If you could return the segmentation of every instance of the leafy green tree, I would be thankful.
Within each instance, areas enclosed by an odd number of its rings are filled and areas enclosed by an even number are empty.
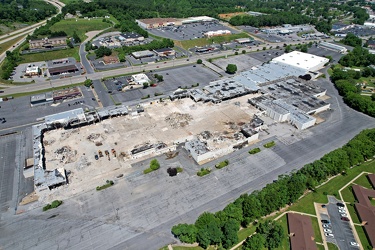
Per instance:
[[[72,36],[72,38],[73,38],[75,43],[80,43],[81,41],[81,40],[77,34],[75,30]]]
[[[247,240],[243,243],[242,248],[244,250],[262,250],[264,247],[266,239],[265,238],[262,234],[256,234],[252,236],[246,239]]]
[[[93,84],[92,80],[90,79],[86,79],[84,82],[84,86],[89,87]]]
[[[236,220],[231,218],[227,220],[223,227],[223,241],[222,243],[224,248],[228,249],[236,243],[238,242],[238,235],[237,235],[239,228],[239,222]]]
[[[242,204],[236,205],[233,203],[231,203],[225,207],[223,211],[227,214],[228,218],[232,218],[238,222],[240,222],[239,223],[243,221],[243,217]]]
[[[230,74],[235,74],[237,70],[237,66],[234,64],[228,64],[226,68],[226,72]]]
[[[197,64],[202,64],[203,63],[202,59],[198,59],[197,62]]]
[[[160,165],[157,159],[152,159],[150,162],[150,167],[152,170],[156,170],[160,168]]]
[[[188,243],[192,243],[196,242],[197,230],[197,229],[194,225],[188,224],[180,224],[173,226],[171,231],[174,235],[175,236],[179,238],[182,242]]]
[[[346,45],[354,47],[358,46],[362,46],[362,39],[358,37],[352,33],[348,33],[345,38],[342,39],[341,42]]]
[[[292,49],[291,45],[287,45],[284,50],[285,53],[288,53],[292,51]]]
[[[102,46],[100,47],[96,50],[95,51],[96,57],[99,58],[103,57],[104,56],[110,56],[112,54],[112,50],[106,47]]]

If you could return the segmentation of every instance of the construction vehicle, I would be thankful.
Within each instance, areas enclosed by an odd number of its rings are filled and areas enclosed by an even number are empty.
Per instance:
[[[116,151],[113,149],[111,149],[111,151],[114,156],[115,158],[116,156]]]
[[[105,154],[108,158],[109,162],[110,160],[110,155],[108,150],[105,150]]]
[[[101,150],[98,151],[99,157],[103,157],[103,154]]]

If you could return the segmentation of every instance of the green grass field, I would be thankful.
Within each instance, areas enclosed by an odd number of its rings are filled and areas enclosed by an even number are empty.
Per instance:
[[[320,250],[325,250],[324,245],[317,244],[317,249]]]
[[[239,242],[240,241],[244,240],[248,237],[255,232],[256,228],[257,227],[252,225],[248,227],[241,230],[237,233],[238,237]]]
[[[321,243],[323,242],[321,234],[320,229],[317,218],[311,217],[312,224],[314,231],[315,238],[315,242]]]
[[[352,191],[351,185],[347,187],[341,191],[342,196],[344,201],[346,202],[350,202],[351,203],[356,201],[356,200]]]
[[[38,53],[21,55],[22,60],[21,63],[28,63],[42,61],[52,60],[70,57],[74,57],[77,61],[80,61],[79,52],[79,47],[73,47],[75,48],[70,48],[61,50],[51,51]]]
[[[174,41],[176,46],[182,47],[186,49],[192,48],[196,46],[199,47],[215,43],[217,44],[219,43],[228,42],[238,38],[244,38],[249,37],[249,35],[245,33],[238,33],[240,34],[235,34],[210,38],[201,38],[190,40],[178,41]]]
[[[86,39],[85,33],[96,30],[102,30],[110,27],[111,23],[103,22],[101,17],[97,19],[90,19],[92,20],[84,19],[72,19],[63,20],[53,25],[50,29],[50,30],[54,32],[59,31],[64,31],[66,32],[68,36],[72,36],[74,32],[75,31],[82,41]]]
[[[370,189],[372,189],[372,186],[369,181],[367,176],[369,175],[365,174],[363,175],[353,182],[356,184],[364,187]]]
[[[316,191],[308,194],[302,198],[296,203],[291,206],[288,210],[303,212],[311,214],[315,214],[314,202],[323,203],[328,203],[327,195],[323,194],[326,192],[329,195],[335,195],[339,198],[338,194],[338,190],[344,186],[354,178],[362,172],[365,171],[375,173],[375,161],[371,161],[355,167],[348,170],[346,175],[341,175],[336,177],[329,182],[322,186],[316,189]]]
[[[352,204],[349,204],[346,206],[348,211],[349,211],[351,218],[354,224],[355,223],[360,223],[359,218],[355,209],[354,204],[355,203],[350,203]]]
[[[361,242],[361,244],[364,250],[365,249],[372,249],[367,238],[365,233],[363,227],[359,226],[355,226],[357,232]]]
[[[339,249],[335,244],[328,242],[327,241],[328,249],[329,250],[339,250]]]

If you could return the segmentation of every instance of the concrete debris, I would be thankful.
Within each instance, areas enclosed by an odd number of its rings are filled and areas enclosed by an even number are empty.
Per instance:
[[[100,138],[102,136],[99,134],[91,134],[86,138],[90,141],[94,141]]]
[[[91,165],[91,162],[89,162],[86,156],[81,156],[79,160],[76,163],[76,168],[77,170],[81,170]]]
[[[165,119],[165,120],[171,127],[176,129],[178,128],[182,128],[188,125],[189,123],[189,121],[193,120],[192,116],[189,114],[182,114],[177,112],[173,112],[175,113],[172,113],[168,116]]]
[[[52,140],[43,140],[43,145],[51,145],[57,140],[54,139],[50,139]]]
[[[64,146],[58,149],[54,152],[56,154],[56,158],[60,160],[60,162],[67,164],[68,163],[74,162],[77,154],[77,152],[76,150],[72,150],[69,146]]]

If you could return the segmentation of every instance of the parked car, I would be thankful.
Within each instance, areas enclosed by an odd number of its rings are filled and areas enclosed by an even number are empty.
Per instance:
[[[341,217],[341,220],[346,221],[350,221],[349,218],[345,217]]]
[[[327,237],[334,238],[334,235],[331,233],[325,233],[326,238]]]
[[[356,242],[350,242],[350,245],[353,246],[359,247],[359,244]]]
[[[328,220],[323,220],[325,219],[321,220],[321,222],[325,224],[329,224],[331,222]]]
[[[332,230],[330,229],[324,229],[324,232],[327,233],[332,233]]]
[[[348,214],[344,213],[339,214],[343,217],[347,217],[347,215]]]
[[[341,213],[345,213],[347,212],[343,209],[339,209],[338,212]]]
[[[339,202],[335,204],[339,207],[344,207],[346,206],[342,203]]]
[[[323,224],[323,226],[322,224],[323,228],[327,228],[330,229],[331,227],[331,225],[327,224]]]
[[[326,205],[324,204],[321,205],[322,208],[326,208]]]
[[[99,158],[97,154],[95,154],[95,160],[98,160]]]

